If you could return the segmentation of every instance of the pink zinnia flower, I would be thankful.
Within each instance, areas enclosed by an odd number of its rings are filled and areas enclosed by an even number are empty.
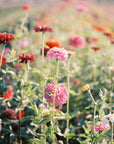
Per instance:
[[[89,8],[84,4],[80,4],[76,6],[76,10],[80,12],[88,12],[89,10]]]
[[[61,106],[66,103],[66,102],[68,98],[67,97],[67,91],[63,84],[60,84],[60,85],[57,83],[58,86],[55,91],[55,82],[51,82],[53,83],[49,83],[48,87],[45,89],[45,95],[44,96],[49,104],[52,104],[53,103],[54,95],[54,91],[55,93],[55,106]]]
[[[66,59],[67,61],[68,53],[64,48],[60,48],[54,47],[50,49],[47,53],[47,57],[49,57],[51,59],[54,57],[59,60],[65,61]]]
[[[36,25],[34,28],[35,32],[53,32],[52,28],[45,24],[38,24],[40,25]]]
[[[29,42],[28,42],[27,38],[25,38],[21,39],[18,43],[18,46],[21,47],[28,47],[29,46]]]
[[[75,37],[71,37],[69,40],[69,43],[70,45],[75,47],[78,48],[84,48],[85,46],[85,39],[81,36],[73,36]]]
[[[102,121],[100,121],[97,123],[98,124],[94,126],[95,128],[95,132],[104,131],[108,129],[109,129],[109,124],[103,124]],[[92,125],[91,128],[92,132],[93,131],[93,127]]]

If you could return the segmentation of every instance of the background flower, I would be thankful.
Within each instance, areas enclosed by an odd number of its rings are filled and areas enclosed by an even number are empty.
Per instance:
[[[75,47],[78,48],[84,48],[85,47],[85,43],[86,43],[84,38],[81,36],[73,36],[75,37],[71,37],[69,40],[69,43],[70,45]]]

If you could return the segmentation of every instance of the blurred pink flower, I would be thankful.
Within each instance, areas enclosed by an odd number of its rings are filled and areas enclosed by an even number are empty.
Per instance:
[[[53,103],[54,95],[54,91],[55,93],[55,106],[61,106],[66,103],[67,99],[67,91],[63,84],[60,84],[60,86],[57,82],[56,86],[57,85],[56,91],[55,88],[55,82],[51,82],[53,83],[49,83],[48,87],[45,89],[45,95],[44,96],[49,104],[52,104]]]
[[[95,125],[95,132],[104,131],[108,129],[109,129],[109,124],[103,124],[102,121],[100,121],[96,124],[98,125]],[[92,124],[91,129],[93,132],[93,126]]]
[[[88,6],[87,6],[84,4],[79,4],[76,6],[76,10],[82,12],[88,12],[89,10]]]
[[[50,49],[47,53],[47,57],[49,57],[51,59],[54,57],[59,60],[65,61],[66,59],[67,61],[68,53],[64,48],[63,48],[54,47]]]
[[[84,48],[85,47],[85,43],[86,43],[84,38],[81,36],[73,36],[75,37],[71,37],[69,40],[69,43],[70,45],[75,47],[78,48]]]
[[[21,39],[18,43],[18,46],[21,47],[28,47],[29,46],[29,42],[28,42],[27,38],[25,38]]]

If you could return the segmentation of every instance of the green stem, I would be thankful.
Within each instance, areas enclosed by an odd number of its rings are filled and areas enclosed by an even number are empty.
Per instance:
[[[113,122],[111,122],[111,130],[112,128],[111,135],[111,144],[113,144]]]
[[[28,13],[26,13],[24,17],[20,27],[21,29],[22,30],[25,23],[28,17]]]
[[[52,109],[53,117],[52,123],[53,135],[52,136],[53,144],[55,144],[54,139],[54,128],[55,118],[54,114],[55,106],[55,102],[56,90],[57,82],[59,69],[59,60],[57,60],[57,66],[56,71],[55,84],[54,96],[53,101],[53,105]]]
[[[88,92],[91,98],[93,103],[94,103],[94,109],[93,122],[93,136],[95,136],[95,121],[96,109],[97,104],[94,99],[91,93],[90,89],[89,88]],[[92,143],[93,143],[93,142],[92,141]]]
[[[67,79],[67,83],[68,91],[71,89],[70,88],[70,76],[69,78],[70,68],[71,57],[70,55],[68,62],[68,68]],[[68,97],[67,104],[67,116],[69,113],[69,91],[68,93]],[[69,118],[67,121],[67,132],[69,129]],[[69,138],[67,138],[66,141],[67,144],[69,144]]]

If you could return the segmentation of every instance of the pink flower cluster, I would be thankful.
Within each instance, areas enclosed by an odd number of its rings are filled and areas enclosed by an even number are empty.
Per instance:
[[[44,96],[49,104],[52,104],[53,103],[54,95],[54,91],[55,93],[55,106],[61,106],[66,103],[67,99],[68,99],[67,96],[67,91],[63,84],[60,84],[60,86],[57,82],[57,87],[55,91],[55,82],[51,82],[53,83],[49,83],[48,87],[45,89],[45,95]]]
[[[96,124],[98,125],[95,125],[95,132],[104,131],[108,129],[109,129],[109,124],[103,124],[102,121],[100,121]],[[91,130],[93,131],[93,126],[91,126]]]
[[[80,12],[88,12],[89,10],[89,8],[84,4],[80,4],[76,6],[76,10]]]
[[[84,48],[85,47],[85,43],[86,43],[84,38],[81,36],[73,36],[75,37],[71,37],[69,40],[69,43],[70,45],[75,47],[78,48]]]
[[[55,57],[57,59],[63,61],[67,60],[68,54],[68,53],[64,48],[60,48],[54,47],[50,49],[47,53],[47,57],[49,57],[51,59]]]

